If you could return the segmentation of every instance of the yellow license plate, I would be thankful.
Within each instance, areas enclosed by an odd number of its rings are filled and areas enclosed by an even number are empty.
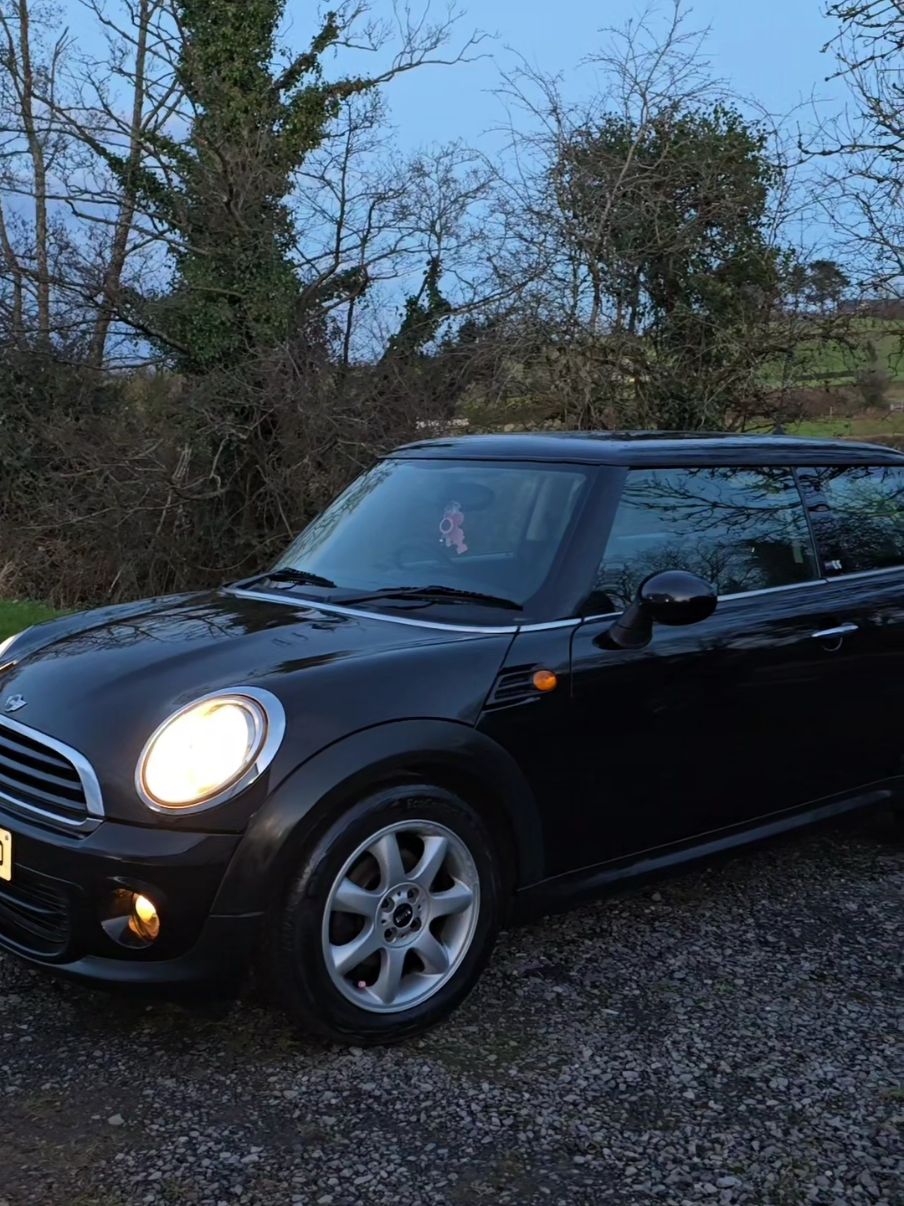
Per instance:
[[[0,880],[11,881],[12,877],[12,834],[4,829],[0,829]]]

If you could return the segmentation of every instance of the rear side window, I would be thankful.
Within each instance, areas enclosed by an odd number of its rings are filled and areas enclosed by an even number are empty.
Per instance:
[[[808,491],[813,493],[811,514],[814,528],[827,574],[863,572],[904,565],[904,468],[893,466],[857,466],[801,470],[801,477]]]
[[[804,507],[791,470],[784,468],[712,467],[630,470],[598,574],[592,608],[598,614],[622,609],[630,602],[641,582],[653,573],[671,568],[692,571],[715,586],[721,596],[806,582],[819,576]]]

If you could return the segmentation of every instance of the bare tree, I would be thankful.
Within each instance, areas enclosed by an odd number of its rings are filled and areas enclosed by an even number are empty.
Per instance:
[[[14,337],[21,341],[33,316],[36,344],[46,350],[50,345],[52,326],[52,279],[55,231],[52,210],[53,178],[67,147],[55,112],[61,73],[66,57],[69,42],[66,32],[53,34],[59,27],[59,12],[51,6],[39,4],[30,9],[29,0],[1,0],[0,5],[0,137],[3,149],[0,170],[0,245],[13,288],[9,318]]]
[[[705,52],[705,33],[692,28],[684,0],[674,0],[663,19],[653,11],[621,30],[608,31],[604,47],[584,60],[596,86],[589,101],[569,102],[562,77],[549,77],[525,66],[505,80],[501,93],[509,108],[510,153],[500,188],[511,236],[501,270],[526,283],[516,326],[527,347],[546,344],[544,353],[532,352],[529,395],[537,415],[577,425],[737,425],[773,409],[770,364],[781,360],[789,335],[780,298],[786,257],[782,217],[787,213],[787,173],[769,126],[748,115],[712,74]]]
[[[160,135],[179,111],[180,89],[167,59],[163,57],[163,79],[155,71],[161,60],[161,50],[170,40],[161,36],[160,22],[165,13],[165,0],[138,0],[130,10],[129,31],[116,27],[97,0],[88,0],[88,6],[102,26],[108,30],[110,61],[118,79],[127,81],[131,103],[127,107],[124,122],[110,95],[109,78],[97,79],[90,68],[85,73],[85,82],[92,87],[94,104],[90,108],[101,117],[104,124],[94,123],[110,138],[122,142],[125,167],[117,197],[110,209],[113,215],[108,253],[103,271],[97,315],[91,336],[88,361],[98,369],[104,362],[111,326],[119,312],[124,273],[129,252],[134,248],[137,191],[134,183],[146,160],[147,143]],[[69,202],[76,208],[78,203],[74,195]]]
[[[535,258],[535,273],[557,283],[549,292],[555,318],[595,331],[604,319],[602,285],[596,269],[611,233],[612,217],[630,183],[637,150],[662,112],[689,108],[720,95],[720,84],[712,79],[702,50],[706,33],[689,29],[684,0],[672,0],[665,22],[660,24],[653,9],[621,29],[602,31],[607,44],[584,59],[583,70],[593,79],[590,100],[572,103],[565,93],[563,75],[549,76],[525,64],[504,78],[499,94],[508,109],[507,132],[510,155],[503,165],[508,207],[518,213],[523,234],[513,270],[523,273],[528,259]],[[573,190],[576,184],[563,169],[581,139],[615,117],[632,131],[620,163],[598,196],[593,215],[576,211]]]
[[[99,367],[110,354],[111,331],[126,339],[125,353],[133,359],[143,339],[161,335],[146,303],[166,289],[178,258],[203,253],[186,213],[179,178],[198,151],[189,144],[198,101],[185,93],[184,37],[178,0],[82,0],[87,20],[105,49],[87,51],[65,33],[53,47],[41,43],[42,63],[35,70],[32,27],[38,19],[42,30],[59,27],[59,14],[33,0],[0,0],[0,30],[8,44],[2,78],[7,150],[4,193],[20,199],[22,206],[0,211],[0,252],[7,266],[10,322],[21,326],[32,295],[40,303],[42,339],[48,340],[52,290],[80,311],[79,330],[88,360]],[[331,17],[329,44],[345,56],[373,56],[375,72],[323,86],[335,111],[324,132],[322,145],[304,154],[287,198],[297,225],[297,263],[304,305],[341,309],[349,358],[363,294],[384,280],[404,279],[409,264],[422,270],[429,240],[404,229],[390,233],[389,222],[402,219],[406,190],[418,173],[389,152],[381,90],[396,77],[426,64],[452,64],[479,54],[479,32],[451,46],[461,13],[452,5],[425,4],[419,9],[390,0],[375,17],[364,3],[343,3]],[[206,170],[217,169],[228,205],[257,188],[248,175],[267,150],[249,141],[241,153],[212,145]],[[292,91],[306,72],[319,72],[318,55],[309,48],[290,54],[274,73],[274,88]],[[47,245],[54,231],[62,237],[63,259]],[[457,152],[457,174],[465,174],[465,153]],[[22,208],[32,208],[34,217],[26,224]]]
[[[4,151],[0,165],[0,247],[8,278],[7,324],[19,343],[33,339],[43,350],[103,364],[128,260],[135,256],[146,273],[153,241],[137,231],[134,192],[117,180],[104,162],[103,155],[122,155],[129,174],[145,162],[147,147],[173,117],[174,80],[167,61],[170,32],[164,25],[166,0],[121,0],[127,10],[123,24],[100,0],[84,0],[95,31],[107,36],[107,58],[86,55],[62,24],[59,9],[33,0],[0,0],[0,135]]]
[[[404,156],[394,149],[382,98],[371,94],[348,105],[326,143],[308,159],[298,174],[292,205],[297,233],[296,252],[307,298],[318,297],[336,325],[338,362],[343,366],[380,356],[392,338],[404,300],[423,283],[425,266],[435,260],[441,264],[443,289],[450,303],[450,322],[494,302],[497,283],[486,260],[488,243],[484,217],[491,202],[492,173],[479,155],[461,144],[427,148]]]
[[[807,149],[813,154],[831,161],[824,183],[827,200],[826,211],[860,270],[864,286],[880,293],[900,295],[904,264],[904,206],[901,187],[904,180],[904,91],[900,85],[904,65],[904,4],[899,0],[842,0],[828,4],[826,14],[837,23],[837,33],[824,49],[836,57],[836,76],[849,86],[851,102],[841,116],[823,124]]]

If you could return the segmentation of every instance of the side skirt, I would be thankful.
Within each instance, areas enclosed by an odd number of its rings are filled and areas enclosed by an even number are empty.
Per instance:
[[[564,911],[583,901],[615,892],[620,887],[656,878],[694,862],[728,853],[737,848],[752,845],[862,809],[891,801],[900,794],[893,788],[882,788],[782,817],[757,826],[726,830],[708,840],[691,845],[673,846],[636,858],[601,864],[545,880],[520,890],[515,897],[514,918],[516,922],[525,922],[541,916]]]

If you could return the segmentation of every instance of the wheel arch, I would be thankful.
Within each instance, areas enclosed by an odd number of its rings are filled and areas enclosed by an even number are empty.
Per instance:
[[[452,791],[474,806],[490,829],[504,860],[503,870],[511,893],[544,879],[545,863],[540,815],[530,787],[516,762],[501,746],[468,725],[444,720],[412,720],[379,725],[347,736],[300,765],[275,788],[253,818],[225,876],[213,909],[218,916],[264,912],[287,882],[302,847],[335,819],[343,808],[365,794],[405,784],[428,783]]]

